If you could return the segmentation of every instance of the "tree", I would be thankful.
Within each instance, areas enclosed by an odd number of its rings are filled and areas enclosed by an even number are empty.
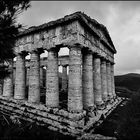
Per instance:
[[[14,1],[8,0],[0,0],[0,78],[3,78],[9,73],[6,65],[5,64],[4,66],[5,62],[9,62],[15,57],[13,49],[15,45],[16,37],[21,29],[23,28],[21,24],[19,24],[16,22],[17,16],[25,10],[27,10],[30,6],[30,0],[12,0]]]

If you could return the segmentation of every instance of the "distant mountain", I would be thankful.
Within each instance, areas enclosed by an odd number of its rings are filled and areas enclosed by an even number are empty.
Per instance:
[[[132,73],[127,74],[123,75],[115,76],[115,86],[118,87],[124,87],[132,91],[136,91],[134,92],[140,91],[140,74]]]

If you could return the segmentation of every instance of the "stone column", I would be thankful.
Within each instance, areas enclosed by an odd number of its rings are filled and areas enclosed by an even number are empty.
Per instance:
[[[30,65],[29,78],[29,86],[28,101],[31,103],[39,103],[40,101],[40,52],[37,50],[33,50],[31,53]]]
[[[93,60],[94,73],[93,77],[94,75],[94,96],[95,100],[94,98],[95,103],[97,106],[101,106],[103,103],[102,96],[101,81],[101,73],[100,69],[101,61],[99,56],[97,55],[96,55]]]
[[[69,52],[69,72],[68,93],[68,110],[72,112],[79,112],[83,110],[82,93],[82,69],[81,71],[82,59],[81,48],[78,46],[72,46],[74,47],[70,47]]]
[[[115,87],[114,74],[114,64],[111,64],[111,80],[112,88],[112,92],[114,99],[116,96],[115,91]]]
[[[26,86],[29,86],[29,79],[30,67],[26,67]]]
[[[41,65],[40,70],[40,87],[43,87],[43,67]]]
[[[45,68],[43,70],[43,76],[44,74],[43,82],[43,86],[46,87],[46,80],[47,82],[46,75],[47,67],[45,65]]]
[[[50,107],[59,107],[59,84],[58,69],[58,50],[57,48],[53,48],[53,49],[48,50],[48,59],[47,63],[46,76],[46,105]]]
[[[11,61],[9,65],[9,70],[10,74],[4,79],[3,92],[3,96],[8,97],[12,97],[13,95],[13,62]]]
[[[112,90],[111,77],[111,65],[109,61],[108,60],[106,64],[107,68],[107,89],[108,95],[108,99],[109,101],[112,97]]]
[[[62,89],[63,91],[67,91],[67,65],[63,66],[62,67]]]
[[[101,64],[101,80],[102,94],[102,98],[105,103],[107,100],[107,95],[108,97],[107,90],[107,77],[106,64],[106,60],[104,59],[102,59]]]
[[[25,78],[25,55],[24,53],[20,53],[17,55],[16,66],[16,72],[15,83],[15,87],[14,98],[17,99],[22,100],[20,99],[25,99],[25,81],[26,83]]]
[[[25,96],[26,100],[28,97],[29,85],[29,75],[30,67],[27,66],[26,69],[26,88],[25,93],[26,91]]]
[[[14,66],[13,71],[13,83],[15,86],[15,82],[16,72],[16,68]]]
[[[92,108],[94,107],[94,97],[93,82],[93,56],[92,52],[88,52],[88,51],[84,53],[83,56],[83,105],[85,109]]]

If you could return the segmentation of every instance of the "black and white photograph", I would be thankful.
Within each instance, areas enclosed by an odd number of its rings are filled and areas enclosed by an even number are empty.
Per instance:
[[[27,140],[31,139],[54,140],[140,140],[140,46],[140,1],[48,1],[13,0],[0,0],[0,140]]]

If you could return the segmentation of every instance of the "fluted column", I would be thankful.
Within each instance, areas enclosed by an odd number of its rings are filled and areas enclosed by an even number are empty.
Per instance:
[[[101,64],[101,82],[102,94],[102,98],[105,103],[107,100],[107,95],[108,97],[107,90],[107,77],[106,64],[106,60],[102,59]]]
[[[111,66],[109,61],[108,60],[106,64],[107,68],[107,89],[108,95],[108,99],[109,101],[112,97],[112,90],[111,77]]]
[[[63,66],[62,67],[62,89],[63,91],[67,91],[67,65]]]
[[[28,101],[31,103],[39,103],[40,101],[40,52],[37,50],[33,50],[31,53],[30,64],[29,79],[29,86]]]
[[[57,48],[55,49],[56,48],[48,50],[48,59],[47,63],[46,76],[46,105],[52,107],[59,107],[59,81],[58,77],[59,79],[58,74],[58,52]]]
[[[82,93],[82,69],[81,71],[82,59],[81,48],[78,46],[73,46],[75,47],[70,47],[69,52],[69,74],[68,91],[68,110],[74,112],[79,112],[83,110]]]
[[[15,87],[14,98],[17,99],[22,100],[20,99],[25,99],[25,81],[26,83],[25,78],[25,54],[23,53],[21,53],[17,55],[16,66],[16,72],[15,83]]]
[[[95,103],[98,107],[99,106],[103,104],[102,96],[101,81],[101,67],[100,69],[101,62],[100,57],[97,55],[96,55],[93,60],[95,61],[93,61],[94,67],[94,76],[93,74],[94,80],[94,93]]]
[[[3,92],[3,96],[8,97],[12,97],[13,95],[13,62],[11,61],[9,65],[9,70],[10,74],[4,79]]]
[[[113,97],[116,97],[115,91],[115,87],[114,74],[114,64],[111,64],[111,78],[112,90]]]
[[[94,107],[94,97],[93,82],[93,56],[92,52],[88,52],[87,50],[87,52],[83,54],[83,105],[85,109],[91,108]]]

